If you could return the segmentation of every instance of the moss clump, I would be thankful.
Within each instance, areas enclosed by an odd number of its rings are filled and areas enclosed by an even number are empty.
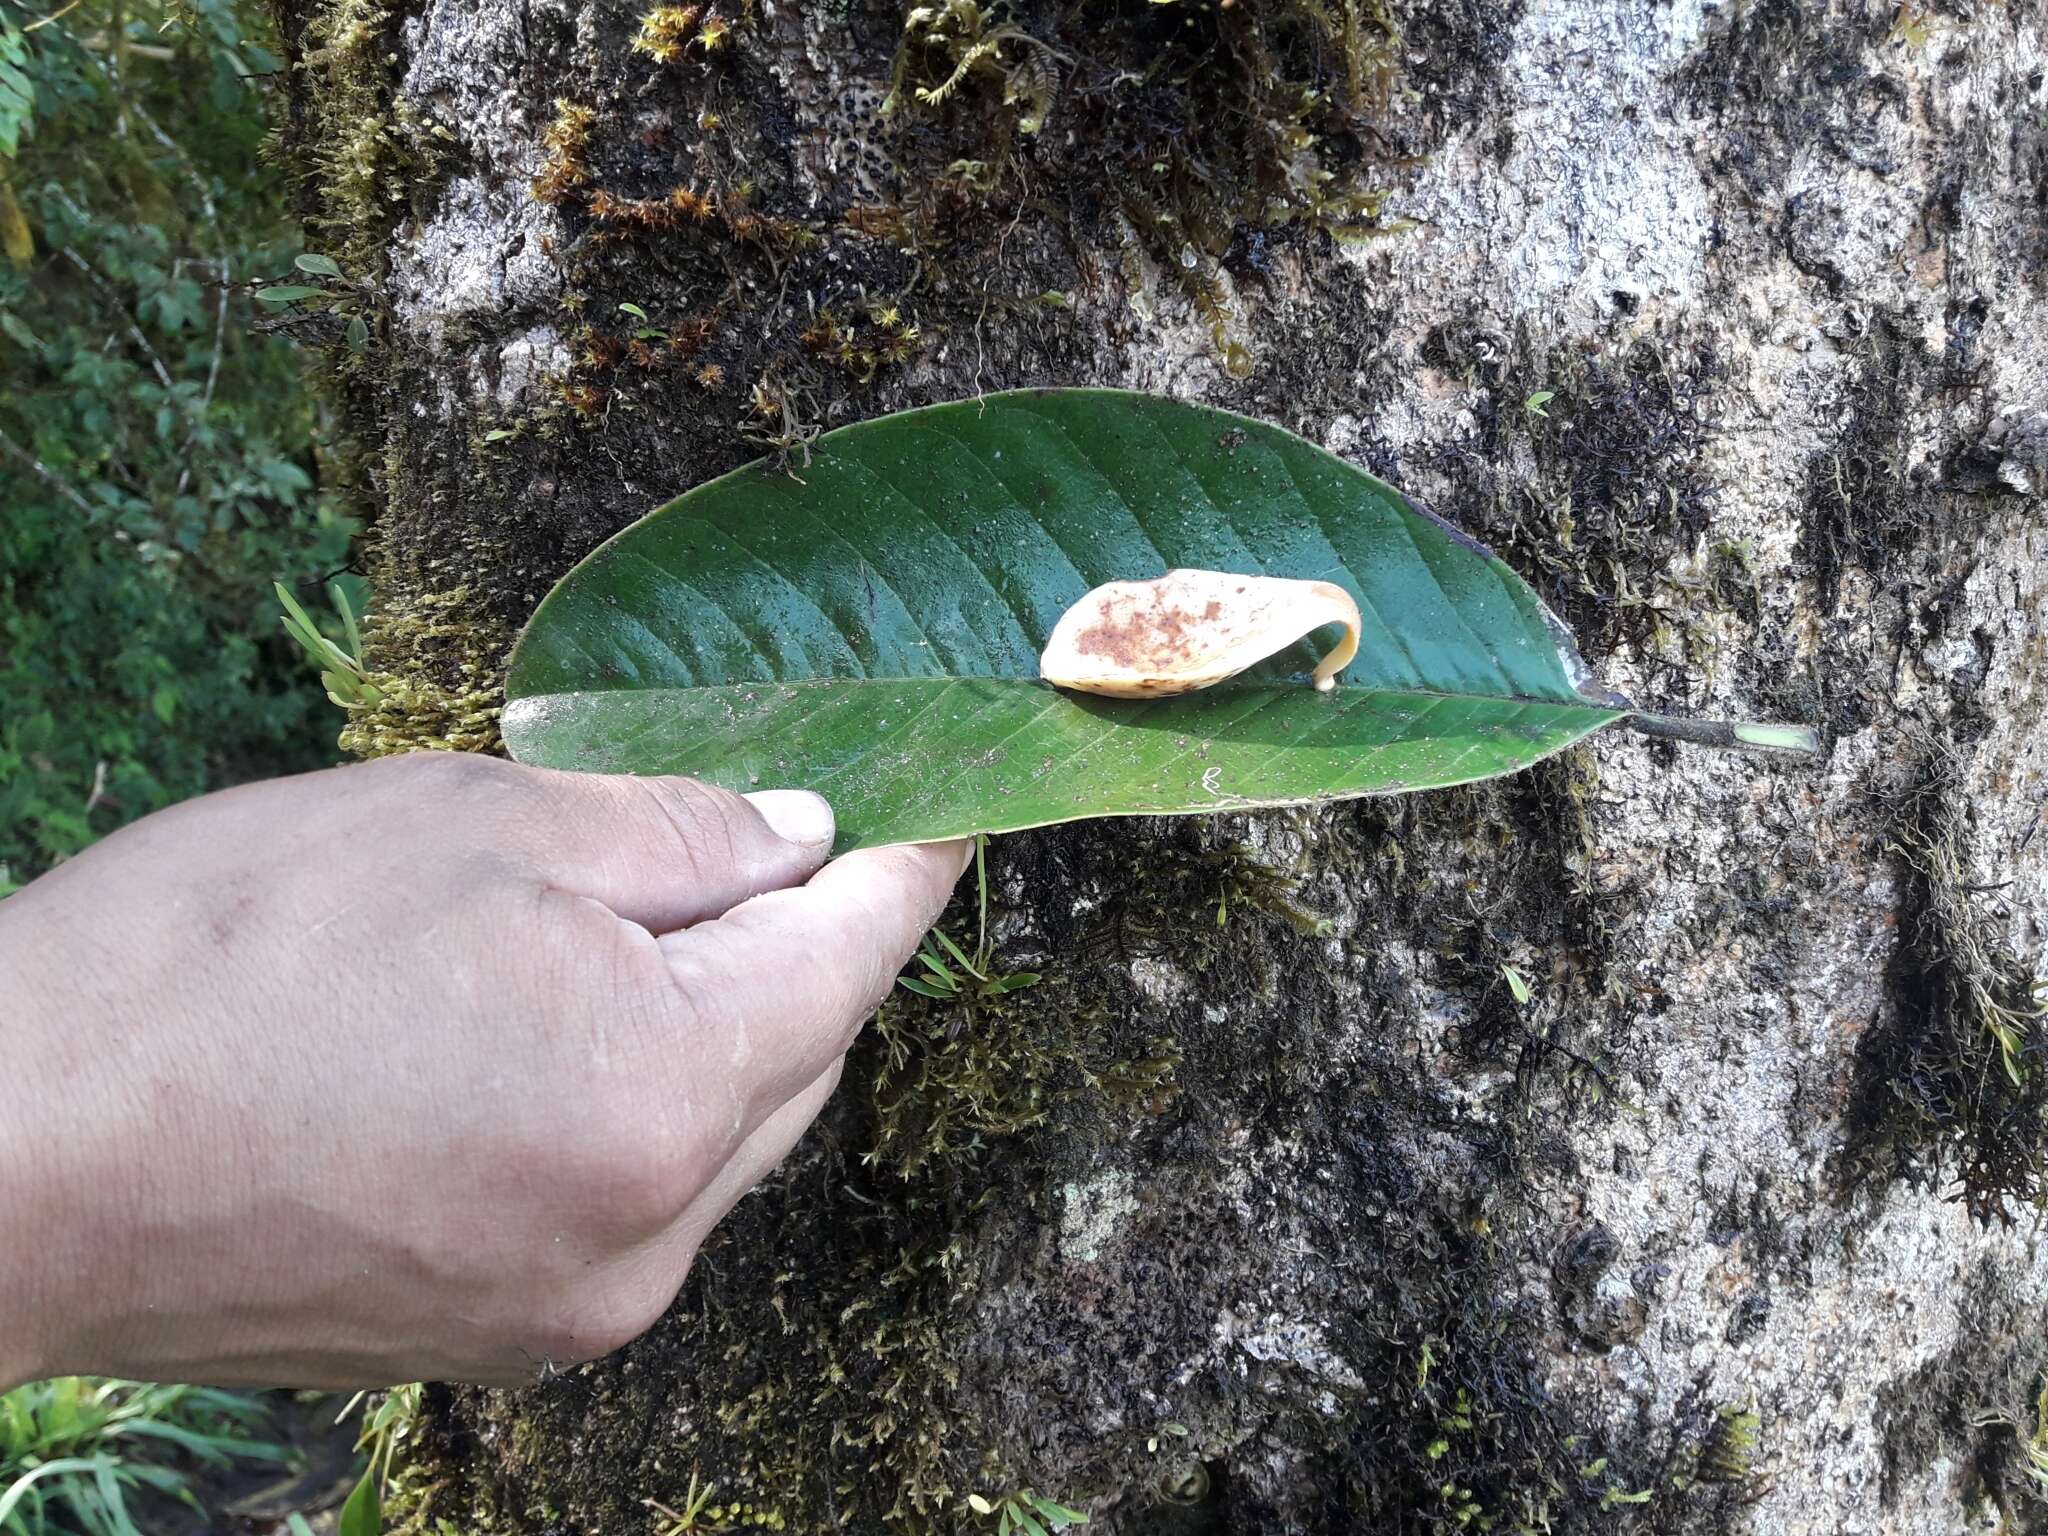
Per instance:
[[[1925,733],[1897,774],[1872,786],[1872,807],[1882,816],[1902,880],[1898,946],[1887,977],[1891,1009],[1860,1043],[1845,1172],[1852,1178],[1952,1175],[1972,1216],[2011,1222],[2016,1209],[2048,1205],[2048,1027],[2044,1027],[2044,989],[2014,952],[2002,923],[1986,910],[1970,875],[1970,814],[1962,756],[1951,738]]]
[[[1208,330],[1226,374],[1245,378],[1253,367],[1236,281],[1224,259],[1247,228],[1293,226],[1352,241],[1387,233],[1368,174],[1379,159],[1399,76],[1399,33],[1381,0],[1287,0],[1278,4],[1222,6],[1210,0],[1151,0],[1044,16],[971,0],[944,0],[908,12],[884,112],[940,118],[955,136],[955,167],[969,166],[980,190],[1050,167],[1062,157],[1034,146],[1048,122],[1077,126],[1088,146],[1097,204],[1084,212],[1088,232],[1116,251],[1134,313],[1151,318],[1150,290],[1164,271]]]
[[[1753,1477],[1761,1442],[1761,1417],[1753,1408],[1722,1406],[1715,1410],[1710,1427],[1695,1456],[1695,1476],[1706,1481],[1739,1485]]]
[[[1059,1094],[1087,1091],[1109,1073],[1126,1092],[1136,1067],[1104,1061],[1092,1072],[1086,1058],[1101,1050],[1103,1012],[1070,995],[1063,980],[1042,981],[1028,1011],[996,999],[981,1003],[938,1004],[900,994],[884,1004],[873,1024],[882,1051],[872,1082],[876,1133],[869,1157],[907,1177],[972,1154],[988,1144],[1045,1123]],[[1056,1031],[1019,1026],[1050,1011],[1062,1022]]]
[[[413,114],[396,99],[393,69],[405,7],[393,0],[326,0],[302,13],[281,6],[280,20],[294,69],[306,78],[296,98],[307,110],[287,121],[281,136],[285,156],[306,189],[306,223],[326,236],[324,245],[351,278],[378,278],[384,273],[391,230],[412,207],[444,161],[445,130]]]
[[[373,758],[414,750],[496,751],[499,747],[498,720],[502,703],[502,659],[511,638],[501,625],[474,612],[469,589],[459,585],[442,590],[400,580],[387,561],[377,585],[379,597],[364,626],[364,649],[377,702],[351,708],[339,744],[358,757]]]
[[[1854,348],[1860,359],[1848,394],[1849,422],[1810,463],[1799,551],[1816,585],[1823,614],[1836,612],[1846,572],[1857,568],[1880,582],[1891,578],[1938,533],[1954,503],[1910,474],[1908,432],[1918,402],[1934,385],[1935,364],[1917,338],[1900,334],[1881,316]]]
[[[734,25],[715,4],[660,4],[644,13],[631,45],[634,50],[664,64],[681,64],[693,48],[706,56],[730,43]],[[746,16],[752,17],[752,0],[742,0]]]
[[[882,367],[905,364],[921,352],[924,339],[919,325],[894,303],[870,299],[857,314],[846,315],[829,308],[820,309],[800,340],[815,354],[836,364],[857,383],[868,384]]]
[[[587,159],[597,114],[591,107],[563,98],[556,99],[552,118],[541,136],[542,167],[530,185],[535,199],[548,204],[560,204],[588,184],[591,175]]]
[[[1707,656],[1696,616],[1740,605],[1753,585],[1733,551],[1698,560],[1714,494],[1701,463],[1705,408],[1719,370],[1711,352],[1681,343],[1644,338],[1621,348],[1549,344],[1523,333],[1511,339],[1467,326],[1444,326],[1425,342],[1425,360],[1490,392],[1480,416],[1479,462],[1484,465],[1532,464],[1529,473],[1450,470],[1483,475],[1481,532],[1534,585],[1594,656],[1625,647]]]

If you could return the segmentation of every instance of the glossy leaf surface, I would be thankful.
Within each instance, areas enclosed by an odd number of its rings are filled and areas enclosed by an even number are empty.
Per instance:
[[[760,463],[697,488],[617,535],[566,576],[536,612],[511,661],[503,734],[515,758],[569,769],[693,775],[734,788],[813,787],[839,812],[841,848],[1020,828],[1089,816],[1229,810],[1460,783],[1517,769],[1627,714],[1626,702],[1590,688],[1570,640],[1500,560],[1373,478],[1286,431],[1205,407],[1113,390],[1018,392],[898,414],[824,435],[800,480]],[[1038,680],[1038,655],[1059,616],[1096,585],[1159,576],[1172,566],[1335,582],[1360,602],[1363,645],[1332,693],[1315,693],[1306,678],[1336,632],[1326,629],[1226,684],[1161,701],[1063,694]]]

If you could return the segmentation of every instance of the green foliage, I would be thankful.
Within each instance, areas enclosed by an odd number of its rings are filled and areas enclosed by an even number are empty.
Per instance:
[[[316,413],[295,347],[261,333],[248,285],[291,275],[296,244],[277,176],[257,170],[265,125],[259,84],[281,68],[235,0],[198,0],[175,15],[99,0],[54,9],[46,23],[13,0],[0,0],[0,332],[0,698],[0,894],[127,820],[225,782],[332,761],[332,723],[267,614],[271,579],[308,580],[343,564],[352,525],[317,487]],[[299,271],[332,279],[317,256]]]
[[[325,636],[310,615],[281,582],[273,587],[285,611],[282,617],[285,630],[317,672],[329,701],[345,709],[371,707],[386,697],[373,680],[366,664],[360,627],[344,589],[337,583],[330,587],[330,597],[345,633],[345,645]]]
[[[994,951],[987,924],[988,890],[986,866],[986,835],[976,836],[975,857],[978,898],[978,934],[975,952],[971,957],[940,929],[934,927],[915,957],[925,970],[923,977],[898,977],[898,985],[914,993],[937,1001],[970,1000],[979,997],[995,997],[1033,985],[1042,978],[1036,972],[997,972],[993,967]],[[958,973],[937,953],[940,946],[960,969]]]
[[[1517,968],[1504,963],[1499,968],[1517,1005],[1527,1005],[1533,1000],[1534,992],[1527,978]]]
[[[411,1431],[418,1412],[422,1387],[416,1383],[397,1387],[381,1395],[375,1407],[367,1413],[356,1447],[369,1453],[367,1466],[344,1504],[338,1519],[337,1536],[378,1536],[383,1528],[383,1507],[397,1450]],[[345,1405],[339,1418],[345,1418],[368,1394],[358,1393]]]
[[[1024,1488],[999,1500],[992,1501],[978,1494],[968,1496],[967,1504],[973,1512],[995,1523],[997,1536],[1043,1536],[1087,1523],[1087,1515]]]
[[[140,1536],[136,1510],[152,1496],[170,1498],[199,1509],[184,1470],[169,1461],[221,1466],[235,1459],[286,1460],[285,1450],[255,1438],[265,1415],[255,1398],[211,1389],[62,1377],[0,1394],[0,1536]]]
[[[367,286],[348,283],[339,264],[330,256],[310,252],[296,257],[294,266],[302,274],[334,280],[328,284],[314,285],[292,282],[258,287],[252,298],[275,311],[299,304],[345,321],[344,337],[350,350],[359,353],[367,349],[370,338],[370,308]]]
[[[34,83],[27,72],[28,56],[27,38],[10,16],[0,12],[0,158],[10,159],[17,154],[21,138],[30,120],[34,105]]]
[[[692,774],[733,789],[815,784],[832,795],[842,849],[1018,829],[1092,816],[1202,814],[1441,786],[1514,771],[1626,716],[1626,701],[1578,687],[1585,668],[1531,590],[1492,555],[1374,478],[1274,425],[1162,397],[1111,389],[1015,391],[868,420],[822,436],[800,481],[764,462],[696,488],[608,542],[564,578],[536,611],[510,660],[502,736],[514,758],[555,768]],[[1307,683],[1325,649],[1303,641],[1218,686],[1168,697],[1105,698],[1056,690],[1040,676],[1040,656],[1060,619],[1096,585],[1157,576],[1174,567],[1323,581],[1342,587],[1368,618],[1360,650],[1328,693]],[[1086,634],[1108,656],[1132,639],[1112,628]]]

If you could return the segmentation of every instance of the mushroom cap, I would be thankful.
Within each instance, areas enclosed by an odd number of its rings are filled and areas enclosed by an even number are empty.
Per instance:
[[[1328,624],[1342,624],[1347,635],[1315,669],[1315,687],[1326,691],[1357,652],[1361,620],[1357,605],[1344,589],[1326,581],[1298,580],[1177,568],[1154,580],[1114,582],[1093,589],[1061,616],[1041,656],[1041,676],[1056,686],[1113,697],[1148,698],[1198,691],[1235,675]]]

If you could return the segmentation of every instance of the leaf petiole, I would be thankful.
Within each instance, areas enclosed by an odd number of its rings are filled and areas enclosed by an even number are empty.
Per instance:
[[[1622,723],[1639,734],[1718,748],[1782,753],[1810,758],[1821,753],[1820,734],[1810,727],[1780,723],[1706,721],[1639,712],[1624,718]]]

